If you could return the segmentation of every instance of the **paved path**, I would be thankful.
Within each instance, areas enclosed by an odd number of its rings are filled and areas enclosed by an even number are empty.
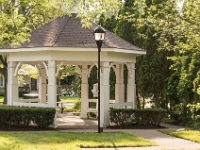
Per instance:
[[[186,140],[178,138],[173,137],[159,132],[155,129],[122,129],[124,130],[118,129],[104,129],[104,132],[112,132],[121,131],[139,136],[156,143],[159,146],[145,147],[135,147],[115,148],[81,148],[81,150],[200,150],[200,144]],[[65,113],[60,115],[63,117],[57,120],[59,120],[58,122],[59,128],[65,130],[63,131],[76,132],[97,132],[97,120],[95,119],[82,119],[81,120],[79,116],[74,116],[73,114],[69,113]],[[168,130],[169,129],[176,130],[182,127],[179,126],[175,126],[169,125],[163,125],[166,126]]]

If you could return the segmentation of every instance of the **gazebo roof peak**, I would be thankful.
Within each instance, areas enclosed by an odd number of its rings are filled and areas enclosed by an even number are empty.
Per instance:
[[[30,42],[26,42],[21,45],[21,46],[16,48],[26,48],[47,47],[70,47],[89,48],[96,48],[96,43],[94,39],[93,31],[97,26],[97,24],[92,23],[92,25],[89,29],[87,28],[82,28],[81,22],[79,18],[77,18],[75,13],[71,13],[73,14],[70,16],[66,15],[66,16],[59,17],[55,19],[35,30],[31,33]],[[139,48],[128,42],[110,32],[110,31],[106,30],[106,37],[103,43],[102,47],[107,48],[111,48],[124,49],[129,50],[144,51],[143,49]]]

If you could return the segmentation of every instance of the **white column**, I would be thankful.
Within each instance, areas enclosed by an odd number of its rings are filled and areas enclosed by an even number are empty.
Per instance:
[[[13,61],[9,62],[8,63],[8,76],[7,91],[7,105],[13,105],[13,101],[18,101],[19,97],[18,99],[19,96],[18,89],[18,83],[17,76],[14,76],[14,74],[16,67],[16,62],[11,62]]]
[[[82,70],[81,74],[82,78],[81,91],[81,111],[80,118],[87,118],[87,114],[88,104],[89,106],[88,101],[88,87],[89,89],[88,82],[88,66],[86,65],[82,65]]]
[[[39,70],[40,71],[39,84],[39,97],[40,103],[46,104],[44,103],[46,103],[46,89],[47,91],[46,86],[46,71],[44,67]]]
[[[57,92],[56,77],[56,65],[55,61],[51,60],[49,61],[48,62],[48,98],[47,96],[48,102],[48,106],[51,107],[56,108],[57,96]]]
[[[122,64],[116,64],[115,73],[116,77],[115,92],[115,103],[120,103],[124,102],[124,91],[125,93],[124,88],[124,71],[123,73],[124,65]]]
[[[109,62],[105,62],[103,63],[102,64],[101,70],[100,89],[100,126],[101,128],[106,127],[109,125],[109,108],[110,92],[110,87],[109,82],[110,76],[109,78],[110,72],[110,64]]]
[[[133,108],[136,108],[136,92],[135,77],[135,63],[129,63],[128,65],[127,63],[128,72],[128,76],[127,91],[127,102],[133,102]]]

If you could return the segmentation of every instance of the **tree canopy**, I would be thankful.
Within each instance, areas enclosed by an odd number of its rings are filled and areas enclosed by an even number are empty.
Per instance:
[[[153,99],[158,107],[170,108],[171,112],[177,104],[181,109],[181,117],[178,118],[184,123],[187,121],[189,104],[198,104],[200,101],[200,52],[199,48],[200,38],[200,0],[191,1],[187,0],[176,0],[172,1],[168,0],[126,0],[123,6],[116,17],[114,16],[104,20],[104,26],[119,36],[133,44],[146,50],[147,54],[144,56],[137,58],[136,69],[137,91],[142,97],[154,96]],[[169,103],[172,107],[167,107]]]

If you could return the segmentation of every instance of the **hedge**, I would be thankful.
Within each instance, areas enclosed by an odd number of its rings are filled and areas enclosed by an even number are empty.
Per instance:
[[[162,120],[165,116],[166,114],[166,110],[164,109],[119,109],[111,108],[110,111],[110,118],[111,126],[132,126],[136,125],[145,126],[159,126]]]
[[[4,92],[0,92],[0,96],[4,96]]]
[[[23,94],[28,94],[30,92],[28,91],[19,90],[19,97],[23,97],[25,95]]]
[[[54,119],[56,111],[56,109],[54,108],[43,108],[29,107],[25,107],[7,106],[0,106],[0,126],[4,127],[11,126],[29,126],[31,122],[35,124],[36,126],[41,127],[48,127],[54,123]]]
[[[28,94],[30,92],[28,91],[19,90],[19,97],[23,97],[24,94]],[[4,91],[0,92],[0,96],[4,96],[4,92],[2,92]]]

